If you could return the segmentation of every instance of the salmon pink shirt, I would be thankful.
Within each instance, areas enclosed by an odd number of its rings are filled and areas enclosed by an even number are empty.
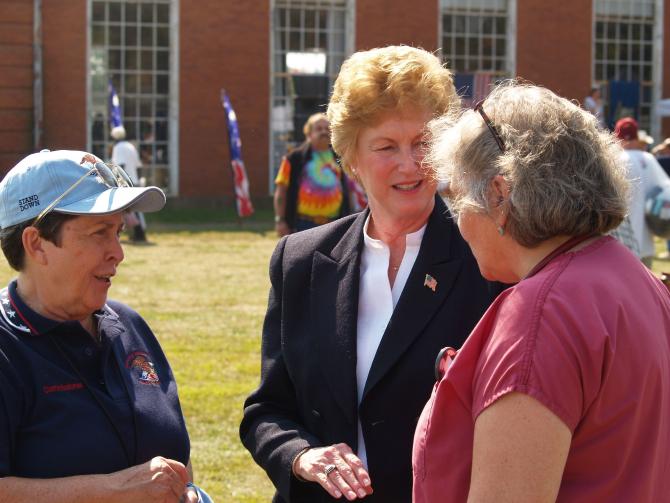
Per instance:
[[[602,237],[579,250],[558,256],[536,274],[502,293],[485,314],[436,386],[421,416],[415,434],[413,456],[414,481],[413,498],[415,503],[466,502],[470,484],[474,423],[482,411],[507,393],[520,392],[535,398],[565,423],[573,435],[557,499],[561,502],[670,502],[670,293],[624,246],[610,237]]]

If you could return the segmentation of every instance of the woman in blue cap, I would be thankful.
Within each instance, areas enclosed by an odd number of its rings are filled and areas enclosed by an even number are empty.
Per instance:
[[[19,275],[0,294],[0,500],[54,502],[155,502],[198,502],[198,493],[191,489],[190,444],[172,373],[161,347],[145,321],[128,306],[106,299],[109,287],[124,256],[119,237],[123,227],[123,211],[131,210],[148,212],[161,210],[166,197],[158,187],[134,188],[121,168],[107,166],[91,154],[73,151],[42,152],[25,157],[0,183],[0,243],[7,260]]]

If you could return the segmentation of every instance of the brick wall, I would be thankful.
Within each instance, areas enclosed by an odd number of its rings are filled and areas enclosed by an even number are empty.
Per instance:
[[[356,21],[355,38],[356,50],[362,50],[389,45],[402,44],[411,45],[433,51],[438,48],[438,0],[425,1],[389,0],[356,0]]]
[[[225,118],[219,100],[219,90],[227,88],[238,116],[243,145],[243,155],[250,179],[252,194],[263,197],[268,191],[269,109],[269,51],[270,1],[264,0],[242,2],[235,0],[199,0],[197,7],[184,0],[180,3],[179,70],[179,149],[180,197],[216,200],[233,196]],[[591,84],[592,16],[590,3],[583,0],[564,0],[558,3],[539,0],[517,0],[517,74],[529,80],[544,85],[564,96],[582,101]],[[52,148],[86,148],[86,18],[87,0],[42,0],[43,57],[43,125],[42,146]],[[33,149],[33,77],[32,62],[33,0],[0,0],[0,175]],[[356,49],[403,43],[435,50],[438,46],[439,0],[417,0],[409,6],[406,0],[356,0]],[[670,63],[663,68],[663,98],[670,97]],[[664,33],[670,33],[670,0],[665,0]],[[664,38],[664,61],[670,61],[670,36]],[[670,136],[670,119],[663,122],[665,136]]]
[[[33,149],[33,51],[32,47],[33,35],[33,0],[3,0],[0,4],[0,175],[5,173]]]
[[[180,172],[180,197],[231,197],[233,193],[225,116],[220,101],[220,88],[226,88],[238,118],[242,143],[242,153],[250,181],[252,195],[267,195],[268,190],[269,120],[269,1],[201,0],[196,8],[187,8],[188,2],[180,2],[180,56],[179,66],[180,88],[179,96],[180,132],[179,150]]]
[[[591,87],[592,19],[592,4],[583,0],[562,0],[558,2],[550,2],[543,0],[517,0],[517,75],[536,84],[540,84],[565,97],[582,101]]]
[[[43,123],[42,146],[53,150],[60,149],[78,149],[85,150],[87,137],[86,122],[86,71],[87,67],[86,54],[87,28],[86,22],[87,0],[42,0],[43,75]]]

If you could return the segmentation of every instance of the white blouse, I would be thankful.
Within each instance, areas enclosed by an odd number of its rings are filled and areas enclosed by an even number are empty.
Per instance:
[[[364,247],[361,259],[357,326],[357,361],[356,365],[358,400],[360,404],[368,375],[381,340],[419,252],[426,224],[417,231],[407,235],[405,252],[392,289],[389,282],[388,275],[390,249],[384,242],[372,238],[368,235],[369,215],[364,226]],[[360,419],[358,423],[358,455],[367,469],[367,457]]]

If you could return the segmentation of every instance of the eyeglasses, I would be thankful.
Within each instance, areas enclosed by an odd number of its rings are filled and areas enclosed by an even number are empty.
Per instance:
[[[92,168],[90,169],[76,181],[66,190],[39,213],[32,225],[35,228],[42,219],[56,207],[56,205],[60,202],[89,176],[95,173],[107,188],[128,187],[132,187],[133,183],[129,177],[121,167],[114,165],[109,165],[99,161],[94,163]]]
[[[501,152],[505,153],[505,145],[503,140],[499,134],[495,126],[483,109],[484,100],[481,100],[475,105],[474,110],[480,114],[484,122],[488,128],[497,144]]]

